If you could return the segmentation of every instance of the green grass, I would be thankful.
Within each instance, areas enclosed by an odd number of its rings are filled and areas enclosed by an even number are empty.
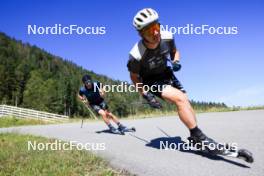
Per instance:
[[[124,175],[129,175],[125,172],[119,172],[113,169],[102,159],[86,151],[78,150],[46,150],[38,151],[28,150],[28,141],[34,142],[33,141],[45,143],[48,142],[54,142],[56,139],[49,139],[42,137],[38,137],[30,135],[22,135],[14,133],[0,133],[0,176],[4,176],[11,175],[9,176],[17,175],[26,176],[35,175],[42,176],[40,175],[57,176],[83,176],[81,175],[92,176],[99,175],[103,176]]]
[[[32,125],[49,124],[52,122],[49,122],[38,119],[34,119],[18,118],[10,116],[3,116],[5,117],[0,117],[0,128],[7,127],[15,126]]]
[[[264,106],[251,106],[249,107],[240,108],[243,110],[264,110]]]

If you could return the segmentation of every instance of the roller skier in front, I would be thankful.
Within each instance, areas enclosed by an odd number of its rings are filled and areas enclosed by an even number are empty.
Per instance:
[[[162,108],[161,104],[158,101],[155,96],[159,97],[176,105],[177,111],[180,119],[190,131],[190,135],[189,139],[191,143],[218,144],[214,140],[210,138],[198,127],[194,111],[189,101],[185,90],[180,82],[175,76],[173,72],[177,72],[181,69],[180,56],[179,51],[176,47],[172,33],[168,31],[162,31],[160,28],[159,17],[157,12],[150,8],[146,8],[139,11],[135,16],[133,20],[133,24],[141,38],[141,40],[134,45],[129,54],[129,59],[127,65],[130,75],[131,80],[137,87],[139,92],[152,108]],[[224,147],[219,150],[208,150],[213,154],[219,154],[224,155],[227,151]],[[253,159],[250,153],[244,152],[241,154],[246,156],[248,162],[253,162]],[[143,84],[153,88],[148,91],[143,89]],[[171,63],[171,67],[168,66],[168,59]]]

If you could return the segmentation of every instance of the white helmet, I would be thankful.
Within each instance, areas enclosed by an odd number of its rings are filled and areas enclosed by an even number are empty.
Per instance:
[[[157,12],[154,10],[150,8],[146,8],[141,10],[135,15],[135,16],[133,20],[133,24],[136,29],[139,30],[143,29],[145,27],[151,23],[158,20],[159,17]]]

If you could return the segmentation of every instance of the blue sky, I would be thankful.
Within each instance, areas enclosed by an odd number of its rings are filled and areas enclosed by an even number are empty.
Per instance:
[[[264,72],[263,43],[264,39],[263,30],[264,2],[260,0],[237,1],[219,0],[214,1],[200,0],[179,1],[169,0],[161,0],[147,1],[142,0],[84,1],[57,0],[21,1],[7,0],[1,1],[0,22],[0,31],[12,37],[38,46],[53,54],[70,60],[87,69],[113,78],[130,82],[126,66],[129,50],[140,39],[132,25],[133,17],[138,10],[149,6],[159,12],[161,24],[172,26],[184,26],[189,23],[198,26],[204,24],[212,26],[238,26],[238,35],[175,35],[176,44],[181,54],[182,70],[176,74],[188,92],[189,97],[194,100],[215,101],[222,101],[230,105],[250,106],[255,105],[264,105]],[[27,35],[27,25],[35,25],[42,26],[52,26],[56,24],[68,25],[73,24],[80,26],[106,26],[106,35]]]

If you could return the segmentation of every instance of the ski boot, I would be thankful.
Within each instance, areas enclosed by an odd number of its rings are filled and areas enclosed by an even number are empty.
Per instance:
[[[127,127],[121,124],[120,124],[118,128],[119,131],[123,133],[128,132],[135,132],[136,130],[134,127],[130,128]]]
[[[114,127],[110,127],[109,129],[111,133],[116,134],[124,135],[124,133],[123,132],[119,130]]]
[[[218,143],[212,139],[206,136],[205,134],[201,133],[200,135],[196,136],[192,136],[188,137],[189,143],[190,141],[191,146],[195,146],[196,149],[199,150],[207,152],[214,155],[223,155],[225,153],[226,149],[225,150],[225,145]]]

